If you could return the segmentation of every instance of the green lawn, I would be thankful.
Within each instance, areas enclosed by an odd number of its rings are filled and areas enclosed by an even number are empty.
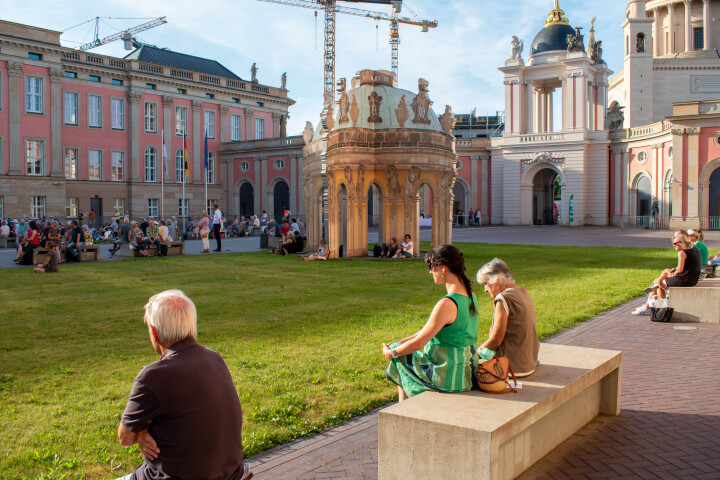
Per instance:
[[[385,361],[379,344],[404,337],[420,328],[444,289],[433,285],[424,261],[344,260],[306,263],[297,258],[254,253],[144,259],[60,266],[60,274],[36,276],[29,268],[2,270],[0,349],[0,478],[112,478],[127,473],[142,460],[137,447],[123,448],[116,441],[116,427],[134,379],[140,368],[156,359],[142,321],[143,307],[150,295],[169,288],[180,288],[195,301],[198,310],[199,342],[223,354],[233,377],[245,412],[244,439],[246,457],[333,424],[395,399],[396,388],[384,378]],[[638,296],[660,269],[674,264],[674,252],[669,249],[592,248],[471,244],[456,244],[464,251],[470,278],[487,261],[496,256],[506,260],[519,284],[528,288],[536,304],[540,335],[544,338]],[[492,306],[487,294],[477,291],[480,302],[480,338],[485,338],[490,325]]]

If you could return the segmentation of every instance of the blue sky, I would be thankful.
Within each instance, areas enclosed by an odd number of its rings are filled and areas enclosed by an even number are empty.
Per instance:
[[[250,78],[250,65],[257,61],[259,82],[279,87],[281,74],[287,71],[290,96],[298,103],[290,109],[289,134],[300,134],[307,120],[317,125],[322,104],[323,70],[323,15],[319,12],[316,25],[313,10],[249,0],[151,0],[143,3],[114,0],[78,1],[22,0],[0,0],[1,19],[62,31],[93,17],[167,17],[168,23],[138,35],[143,41],[173,50],[217,60],[242,78]],[[509,56],[509,40],[513,34],[525,39],[525,60],[531,43],[553,5],[553,0],[486,1],[478,0],[406,0],[402,15],[411,16],[408,7],[420,18],[437,20],[440,26],[423,34],[417,26],[400,26],[399,87],[415,91],[419,76],[428,80],[435,111],[442,112],[448,103],[455,113],[468,113],[476,107],[478,115],[504,109],[502,77],[498,69]],[[388,23],[338,13],[336,35],[336,78],[347,77],[362,69],[390,69],[390,49],[388,43]],[[572,26],[581,26],[587,35],[592,17],[596,17],[596,38],[603,41],[604,59],[615,73],[622,68],[622,23],[625,18],[626,1],[559,0]],[[66,46],[92,40],[92,24],[68,30],[61,38]],[[101,23],[101,37],[145,21],[141,20],[105,20],[117,30]],[[101,54],[125,56],[121,41],[92,50]],[[347,6],[389,12],[390,7],[347,3]]]

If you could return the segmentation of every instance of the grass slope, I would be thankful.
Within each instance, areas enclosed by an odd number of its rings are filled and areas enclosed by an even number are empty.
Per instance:
[[[280,257],[254,253],[143,259],[91,264],[61,265],[59,274],[39,276],[28,269],[2,270],[0,341],[0,456],[1,478],[112,478],[127,473],[143,460],[137,447],[126,449],[117,444],[116,428],[134,378],[143,366],[157,359],[149,344],[142,318],[144,302],[153,294],[168,288],[180,288],[194,300],[198,309],[199,342],[223,354],[233,377],[245,412],[244,441],[246,456],[335,424],[395,398],[396,388],[383,378],[386,361],[380,356],[380,343],[401,338],[419,329],[444,290],[433,284],[422,261],[346,260],[306,263],[295,257]],[[471,279],[479,267],[495,256],[506,259],[518,283],[529,290],[537,307],[539,335],[544,338],[636,297],[659,270],[675,262],[670,250],[470,244],[458,244],[465,254]],[[492,307],[489,296],[480,291],[480,339],[485,338],[490,326]]]

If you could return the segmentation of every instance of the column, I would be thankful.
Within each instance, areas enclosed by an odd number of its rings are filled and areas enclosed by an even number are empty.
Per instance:
[[[515,114],[518,118],[517,127],[517,133],[529,133],[528,122],[528,96],[529,82],[524,81],[518,85],[519,91],[518,110]]]
[[[596,130],[605,130],[605,113],[607,110],[607,93],[608,83],[601,83],[598,88],[598,113],[596,121]]]
[[[581,72],[579,72],[578,76],[572,79],[575,83],[576,97],[576,106],[577,110],[576,112],[575,127],[578,129],[583,129],[587,128],[586,118],[587,120],[587,84],[585,75]]]
[[[514,132],[513,125],[514,127],[514,119],[513,98],[512,94],[513,88],[510,80],[505,80],[503,81],[505,93],[505,102],[506,124],[507,126],[506,133],[511,136]]]
[[[244,111],[245,121],[245,140],[255,140],[254,120],[253,122],[254,111],[247,109]]]
[[[667,50],[668,54],[672,54],[676,53],[675,39],[674,20],[674,4],[670,2],[667,6],[668,12],[668,43]]]
[[[261,215],[263,209],[261,203],[261,190],[264,191],[264,187],[261,187],[261,161],[260,157],[255,157],[254,160],[254,213],[260,215]]]
[[[571,94],[567,75],[562,77],[562,98],[562,113],[563,111],[562,120],[562,130],[570,129],[572,125]]]
[[[691,20],[691,8],[692,0],[684,0],[685,12],[684,22],[685,36],[685,46],[684,51],[689,52],[693,50],[693,34]]]
[[[290,168],[291,172],[290,177],[290,196],[289,207],[290,211],[296,214],[298,213],[297,206],[297,201],[298,191],[300,190],[299,185],[297,173],[297,155],[291,155],[289,159],[290,163]]]
[[[202,175],[202,171],[204,167],[202,159],[204,148],[203,136],[204,130],[204,122],[201,101],[192,101],[193,123],[192,134],[193,146],[191,162],[192,164],[193,180],[192,184],[203,184],[204,180]]]
[[[714,40],[711,34],[713,30],[713,23],[712,18],[710,12],[710,0],[703,0],[703,50],[709,50],[714,49]]]
[[[174,153],[172,153],[172,141],[174,130],[174,113],[172,109],[173,103],[173,97],[169,96],[162,96],[163,116],[162,130],[164,135],[165,147],[167,154],[167,173],[164,173],[163,156],[162,145],[160,145],[159,157],[161,170],[159,178],[164,178],[164,182],[173,181],[175,169],[174,166]]]
[[[298,164],[297,167],[297,173],[299,180],[300,178],[298,189],[298,200],[297,213],[301,216],[305,216],[304,222],[307,226],[308,222],[307,217],[308,215],[305,210],[304,199],[305,192],[304,191],[304,184],[301,180],[304,178],[303,167],[303,158],[300,154],[297,157]]]
[[[268,163],[267,156],[260,157],[261,183],[262,193],[263,191],[262,200],[262,210],[267,210],[269,215],[274,215],[274,202],[269,200],[274,199],[274,192],[268,191],[268,186],[267,165]],[[282,223],[277,219],[276,219],[277,223]]]
[[[287,137],[287,123],[288,115],[281,115],[280,124],[280,137],[283,138]]]
[[[468,210],[472,209],[473,210],[477,209],[480,205],[479,201],[478,182],[478,173],[479,155],[471,155],[470,157],[471,177],[470,181],[471,199],[471,206]]]
[[[700,128],[685,128],[686,135],[688,145],[687,150],[688,157],[686,161],[687,167],[687,177],[683,183],[686,185],[687,195],[687,215],[691,217],[695,217],[699,215],[699,197],[698,193],[699,187],[699,175],[700,171],[699,166],[699,138]]]
[[[525,127],[522,133],[534,133],[534,117],[535,113],[534,102],[534,88],[530,82],[525,85],[525,115],[523,120]]]
[[[549,90],[547,94],[546,93],[548,108],[548,113],[547,117],[548,129],[546,129],[550,132],[554,131],[553,114],[553,90]]]
[[[614,151],[614,197],[614,216],[621,216],[621,197],[622,175],[622,154],[620,149]]]
[[[220,105],[219,109],[220,127],[220,139],[221,143],[229,142],[229,126],[228,119],[229,107],[225,105]]]
[[[280,128],[281,114],[276,112],[272,112],[273,134],[273,138],[277,138],[280,137]]]
[[[143,123],[141,113],[140,103],[142,95],[140,91],[133,90],[128,93],[128,99],[129,121],[128,125],[130,140],[129,162],[128,163],[129,168],[128,177],[131,182],[141,182],[141,168],[142,162],[140,148],[140,130]],[[132,196],[127,197],[127,203],[131,205],[130,211],[132,212],[135,208],[132,204]]]
[[[684,130],[681,128],[674,128],[670,130],[672,134],[673,156],[672,160],[673,164],[673,178],[679,182],[672,182],[672,203],[673,217],[678,217],[687,215],[686,206],[683,200],[683,189],[686,188],[687,177],[683,175],[684,152]],[[673,224],[671,221],[671,228],[673,228]]]
[[[629,165],[629,153],[626,147],[622,155],[622,178],[623,200],[623,210],[625,216],[630,216],[630,197],[629,172],[630,174]]]
[[[490,180],[489,175],[490,170],[489,167],[489,154],[485,153],[481,158],[481,223],[489,223],[489,213],[490,215],[489,206],[489,184]]]
[[[24,150],[21,132],[21,125],[23,98],[22,71],[23,63],[7,61],[9,82],[8,83],[9,99],[8,113],[9,119],[9,129],[7,141],[9,148],[9,153],[10,161],[8,175],[23,175],[24,171],[22,163]]]
[[[663,55],[660,50],[660,40],[662,33],[660,28],[659,17],[659,8],[652,8],[653,16],[653,26],[652,34],[653,56],[655,57]]]
[[[57,177],[64,177],[62,146],[61,124],[62,118],[62,97],[61,84],[63,76],[63,72],[59,69],[51,68],[49,72],[50,94],[50,123],[51,127],[49,152],[51,161],[50,176]]]

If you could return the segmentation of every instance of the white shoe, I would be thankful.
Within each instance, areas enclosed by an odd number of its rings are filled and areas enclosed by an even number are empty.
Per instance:
[[[634,312],[633,310],[632,315],[643,316],[651,315],[651,310],[647,308],[642,307],[638,307]]]

